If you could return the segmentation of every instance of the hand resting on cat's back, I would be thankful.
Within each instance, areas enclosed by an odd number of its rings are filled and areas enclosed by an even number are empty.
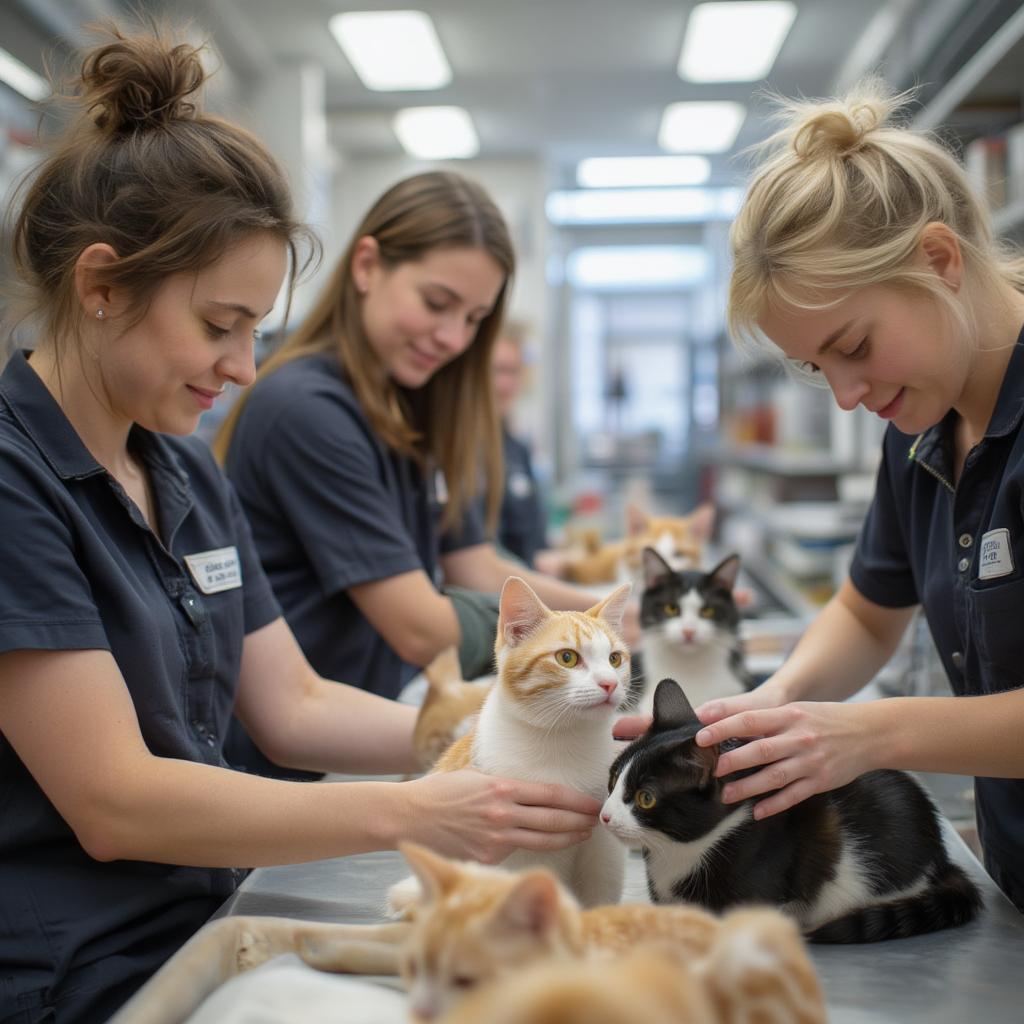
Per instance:
[[[979,890],[946,851],[939,814],[918,782],[907,773],[890,770],[871,771],[831,791],[815,794],[785,811],[758,821],[752,817],[753,798],[725,804],[721,792],[730,779],[715,776],[721,747],[699,747],[694,738],[703,726],[676,681],[664,678],[656,688],[651,728],[619,754],[610,771],[609,792],[600,816],[603,824],[626,844],[643,849],[650,897],[656,902],[690,901],[716,911],[744,903],[768,903],[793,916],[812,942],[862,942],[909,936],[968,923],[983,906]]]

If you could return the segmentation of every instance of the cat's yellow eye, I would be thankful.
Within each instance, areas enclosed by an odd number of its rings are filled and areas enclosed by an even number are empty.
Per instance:
[[[635,802],[642,810],[648,810],[654,807],[657,801],[653,794],[649,790],[641,789],[635,795]]]
[[[570,668],[575,667],[579,662],[579,657],[578,653],[570,649],[564,649],[557,652],[555,656],[560,665]]]
[[[705,607],[701,609],[700,614],[702,618],[708,619],[713,618],[715,614],[715,610],[711,607]]]
[[[457,975],[452,978],[452,983],[455,988],[465,990],[473,988],[477,982],[475,978],[463,975]]]
[[[669,616],[678,616],[680,611],[679,606],[674,603],[668,603],[663,606],[664,613]]]
[[[609,664],[614,668],[618,668],[622,664],[623,658],[621,652],[613,651],[609,656]]]

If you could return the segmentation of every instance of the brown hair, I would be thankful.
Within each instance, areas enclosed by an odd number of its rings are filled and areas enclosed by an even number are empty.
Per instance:
[[[310,244],[306,264],[318,248],[310,231],[294,219],[288,185],[274,158],[254,135],[234,124],[201,112],[195,95],[206,78],[198,47],[173,42],[166,27],[130,36],[111,23],[94,28],[102,40],[88,53],[67,92],[57,97],[75,113],[50,154],[19,187],[20,204],[12,230],[14,266],[21,281],[22,318],[36,317],[41,337],[62,348],[67,337],[79,343],[83,319],[74,284],[75,266],[84,249],[97,242],[111,245],[118,259],[96,272],[104,283],[120,286],[130,295],[129,321],[140,318],[157,288],[171,274],[200,270],[216,261],[229,247],[252,233],[268,232],[286,242],[290,255],[289,300],[297,271],[299,239]]]
[[[932,221],[946,225],[955,235],[963,253],[965,273],[975,292],[990,293],[1003,282],[1024,291],[1024,259],[993,238],[987,211],[972,191],[962,167],[936,139],[900,123],[899,113],[912,94],[895,94],[879,78],[866,78],[841,99],[821,102],[779,102],[782,128],[760,147],[764,155],[731,231],[733,263],[729,295],[728,322],[732,336],[741,344],[762,342],[756,323],[765,310],[778,303],[802,309],[824,309],[855,289],[878,284],[926,292],[938,300],[966,333],[972,327],[970,305],[959,301],[931,275],[914,265],[922,230]]]
[[[423,461],[432,460],[444,472],[449,496],[441,527],[454,526],[480,487],[481,456],[486,480],[488,523],[496,521],[501,499],[503,478],[500,429],[493,402],[490,367],[493,346],[500,330],[510,281],[514,270],[514,251],[505,221],[487,193],[477,184],[453,172],[437,171],[412,176],[394,185],[379,198],[364,217],[311,312],[297,331],[259,368],[258,381],[292,360],[314,353],[336,353],[374,432],[393,450]],[[400,387],[385,376],[363,327],[361,299],[351,273],[353,254],[360,238],[371,235],[378,243],[380,260],[389,267],[424,258],[428,252],[441,248],[470,247],[485,250],[504,272],[505,280],[492,311],[481,322],[473,341],[464,352],[436,372],[423,387],[414,391]],[[246,399],[243,394],[229,413],[213,446],[219,458],[225,458]]]

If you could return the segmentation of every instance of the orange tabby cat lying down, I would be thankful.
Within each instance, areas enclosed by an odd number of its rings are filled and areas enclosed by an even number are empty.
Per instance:
[[[325,971],[372,974],[401,973],[409,991],[413,1021],[430,1021],[454,1011],[465,995],[533,964],[615,960],[645,941],[669,944],[677,961],[691,962],[713,1004],[745,991],[789,1006],[789,1015],[764,1016],[765,1024],[818,1024],[825,1019],[820,989],[795,926],[775,910],[736,911],[721,919],[697,908],[680,905],[623,904],[582,910],[570,894],[545,868],[514,873],[498,868],[452,861],[415,844],[403,843],[400,850],[420,880],[422,896],[409,921],[372,925],[323,924],[279,918],[229,917],[206,926],[124,1006],[110,1024],[179,1024],[223,981],[285,952],[296,953],[309,965]],[[694,1020],[731,1022],[743,1019],[720,1010],[718,1016]],[[461,1020],[492,1021],[487,1014]],[[542,1020],[524,1015],[516,1021]],[[727,956],[714,952],[723,949],[734,951]]]

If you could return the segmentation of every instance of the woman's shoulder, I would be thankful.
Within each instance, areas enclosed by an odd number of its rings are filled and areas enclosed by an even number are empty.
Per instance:
[[[247,397],[243,417],[258,418],[262,421],[282,415],[303,419],[311,415],[323,416],[325,407],[333,407],[361,420],[364,416],[350,384],[343,373],[337,358],[330,353],[314,353],[292,359],[254,383]]]

